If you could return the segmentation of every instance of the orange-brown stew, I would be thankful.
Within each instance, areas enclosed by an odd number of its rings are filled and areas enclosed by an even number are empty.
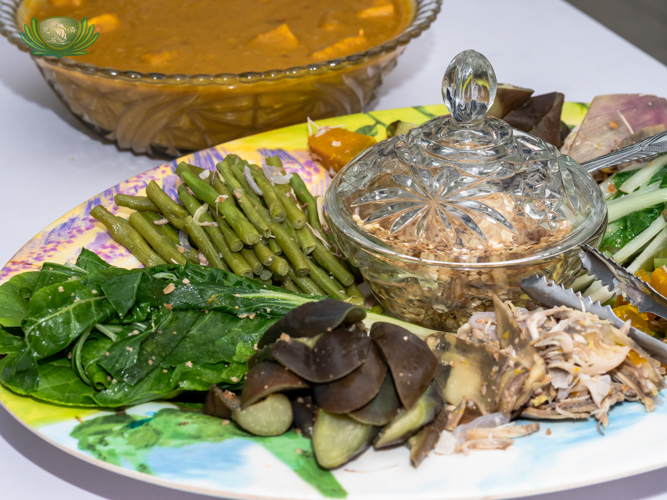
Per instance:
[[[88,50],[88,55],[75,57],[80,61],[103,67],[144,72],[196,74],[236,73],[286,68],[341,57],[373,47],[398,35],[409,22],[412,11],[410,0],[101,0],[46,0],[35,4],[30,14],[38,19],[54,16],[65,16],[81,19],[86,16],[100,34],[98,39]]]

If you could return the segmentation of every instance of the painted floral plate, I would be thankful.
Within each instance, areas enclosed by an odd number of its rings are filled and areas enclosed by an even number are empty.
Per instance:
[[[653,413],[647,414],[641,404],[627,403],[612,408],[609,427],[604,436],[597,431],[596,422],[543,422],[539,433],[518,440],[507,451],[476,451],[469,455],[439,456],[433,453],[416,469],[411,467],[407,447],[378,452],[370,451],[335,471],[325,471],[317,466],[308,440],[292,432],[276,438],[253,438],[233,425],[221,425],[221,420],[180,410],[170,403],[147,403],[119,412],[63,407],[44,403],[0,389],[0,400],[6,409],[33,432],[54,445],[82,459],[121,474],[168,487],[232,499],[275,499],[306,500],[323,498],[440,500],[509,498],[560,490],[616,479],[667,466],[667,406],[658,405]],[[113,203],[114,193],[142,194],[147,183],[153,179],[174,196],[177,178],[174,174],[175,160],[130,179],[106,191],[64,215],[27,243],[0,272],[0,283],[20,272],[39,269],[44,262],[74,261],[83,245],[117,266],[134,267],[139,264],[129,252],[112,241],[106,231],[89,216],[90,208],[101,203],[116,214],[129,215]],[[265,156],[280,155],[288,170],[300,172],[315,194],[323,195],[328,183],[328,174],[310,158],[307,148],[307,125],[299,125],[231,142],[183,158],[187,162],[212,169],[229,152],[256,162]],[[444,112],[444,106],[429,106],[366,113],[327,120],[323,124],[345,124],[347,128],[384,138],[385,125],[398,119],[419,123]],[[580,122],[588,107],[567,102],[562,118],[571,126]]]

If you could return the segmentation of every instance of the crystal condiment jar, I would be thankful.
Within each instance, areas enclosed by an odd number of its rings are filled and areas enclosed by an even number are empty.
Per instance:
[[[496,95],[496,78],[492,66],[484,56],[469,49],[457,55],[447,68],[442,84],[443,99],[451,115],[438,117],[405,134],[382,141],[356,157],[335,177],[326,194],[325,202],[335,240],[344,255],[359,269],[374,294],[386,310],[399,318],[433,328],[454,330],[479,311],[492,310],[492,294],[519,304],[526,300],[520,289],[521,280],[538,272],[559,283],[571,284],[581,268],[576,252],[581,243],[600,244],[608,215],[602,194],[592,177],[575,161],[540,139],[510,127],[506,122],[485,115]]]

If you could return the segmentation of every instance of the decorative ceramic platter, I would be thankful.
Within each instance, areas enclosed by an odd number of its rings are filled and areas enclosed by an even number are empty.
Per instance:
[[[0,387],[0,399],[4,407],[29,429],[54,445],[82,459],[121,474],[168,487],[233,499],[276,499],[305,500],[325,498],[374,499],[471,500],[515,497],[566,489],[616,479],[667,466],[667,406],[659,405],[648,415],[640,403],[625,403],[611,409],[609,426],[604,436],[597,431],[596,422],[542,422],[539,433],[518,440],[507,451],[476,451],[468,455],[439,456],[433,453],[416,470],[410,465],[409,450],[403,447],[381,452],[369,451],[336,471],[322,470],[314,461],[309,440],[292,432],[273,438],[250,437],[233,425],[221,425],[221,420],[191,412],[185,412],[168,403],[150,403],[132,407],[123,412],[55,406],[14,394]],[[104,192],[66,214],[28,242],[0,272],[0,283],[20,272],[39,269],[44,262],[73,262],[83,246],[101,255],[106,260],[120,267],[137,267],[139,262],[125,249],[113,242],[104,228],[88,215],[91,208],[100,203],[116,214],[127,216],[130,212],[113,204],[114,193],[143,194],[146,184],[153,179],[175,198],[177,179],[174,172],[178,159],[136,176]],[[322,195],[328,184],[328,174],[309,157],[306,125],[299,125],[231,142],[185,157],[184,161],[211,169],[229,152],[255,162],[278,153],[289,171],[297,171],[307,181],[313,194]],[[398,119],[419,123],[446,111],[442,105],[366,113],[322,121],[322,124],[339,125],[384,139],[384,125]],[[581,122],[588,106],[567,102],[562,117],[570,126]]]

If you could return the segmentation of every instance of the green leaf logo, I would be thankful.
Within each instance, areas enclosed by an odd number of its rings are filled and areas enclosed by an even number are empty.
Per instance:
[[[31,53],[35,55],[60,57],[83,55],[87,53],[84,49],[88,48],[97,40],[98,34],[94,30],[94,25],[88,26],[87,17],[80,22],[68,17],[49,17],[38,22],[33,16],[30,26],[24,25],[24,33],[20,34],[21,39],[32,49]]]

